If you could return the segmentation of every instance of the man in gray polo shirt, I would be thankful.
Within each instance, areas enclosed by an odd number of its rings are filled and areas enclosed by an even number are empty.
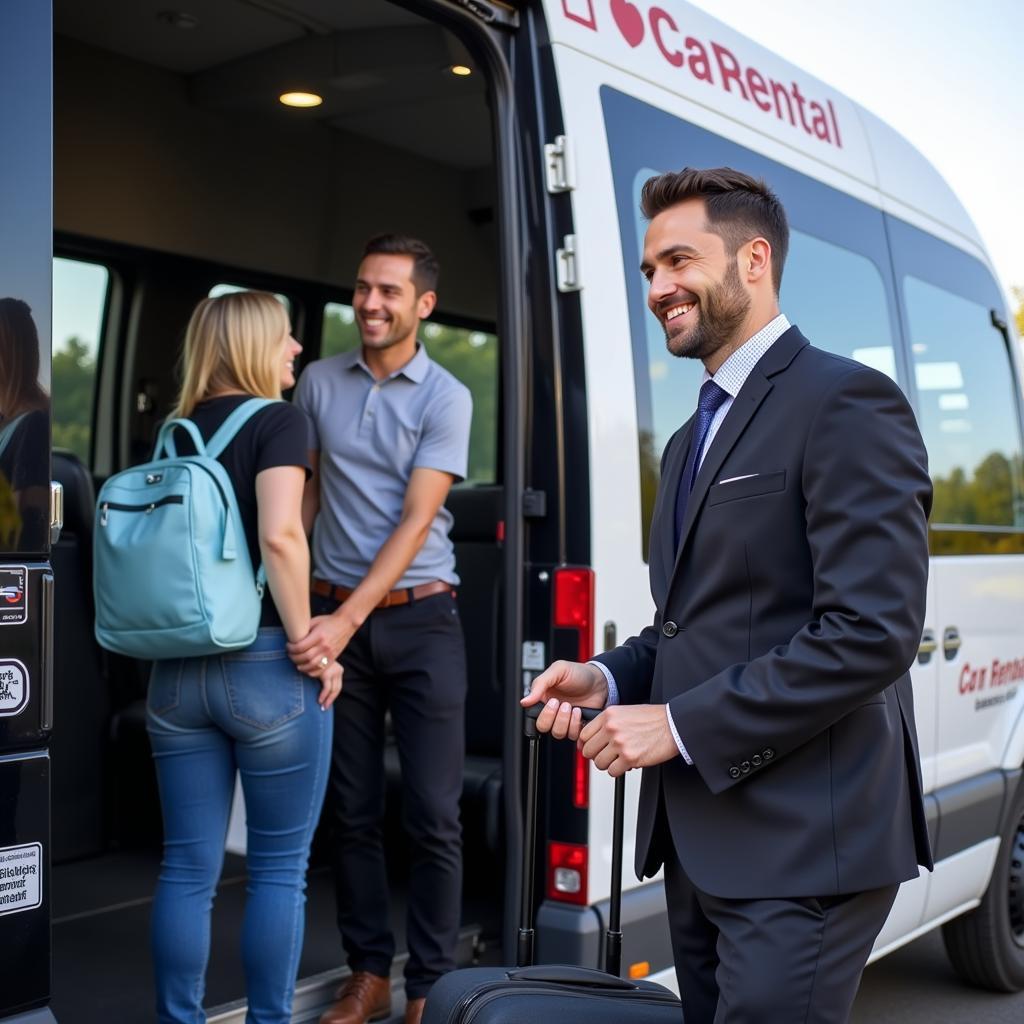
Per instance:
[[[438,262],[424,242],[387,234],[368,241],[357,274],[353,302],[362,349],[319,361],[304,370],[294,400],[313,419],[318,445],[302,511],[307,531],[313,524],[313,630],[288,650],[302,672],[339,657],[344,668],[344,687],[335,707],[334,752],[328,802],[339,927],[352,974],[320,1024],[362,1024],[390,1013],[390,966],[396,949],[389,922],[388,887],[383,848],[385,714],[389,709],[403,773],[403,822],[411,847],[406,966],[407,1024],[419,1024],[425,994],[439,975],[453,968],[461,905],[461,828],[459,818],[464,753],[465,651],[455,600],[457,577],[449,530],[453,520],[443,504],[451,485],[466,474],[472,402],[468,389],[431,359],[417,337],[419,325],[435,308]]]

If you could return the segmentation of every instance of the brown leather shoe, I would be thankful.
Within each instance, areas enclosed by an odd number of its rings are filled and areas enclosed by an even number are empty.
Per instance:
[[[425,1001],[425,997],[420,997],[407,1000],[404,1018],[404,1024],[420,1024],[423,1016]]]
[[[377,1021],[385,1019],[391,1015],[390,979],[376,975],[366,971],[357,971],[351,975],[337,993],[337,1001],[320,1017],[319,1024],[364,1024],[368,1021]]]

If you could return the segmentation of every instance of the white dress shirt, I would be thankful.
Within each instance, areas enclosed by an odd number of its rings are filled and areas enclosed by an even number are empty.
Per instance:
[[[700,384],[713,379],[728,395],[716,412],[708,430],[705,443],[699,455],[698,471],[737,395],[756,364],[776,340],[789,329],[791,325],[785,315],[780,313],[729,356],[714,375],[705,370]],[[608,686],[607,706],[620,703],[617,686],[610,670],[599,661],[591,661],[604,673]],[[665,708],[669,726],[677,747],[688,765],[693,763],[679,734],[667,703]]]

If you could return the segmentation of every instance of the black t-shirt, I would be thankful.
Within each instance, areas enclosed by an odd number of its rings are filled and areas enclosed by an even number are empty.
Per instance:
[[[0,546],[17,548],[22,551],[40,551],[46,546],[49,530],[50,430],[48,409],[27,412],[15,422],[0,417],[0,431],[10,427],[0,458]]]
[[[19,492],[34,486],[43,487],[49,490],[49,454],[50,440],[48,411],[43,409],[26,413],[17,422],[0,457],[0,471],[8,480],[12,489]],[[0,417],[0,429],[11,426],[9,422]]]
[[[255,483],[257,474],[263,470],[279,466],[298,466],[305,469],[307,478],[312,474],[308,452],[314,447],[311,424],[304,411],[286,402],[276,402],[257,411],[242,427],[217,459],[226,470],[234,488],[254,572],[262,562],[258,538],[258,514]],[[209,440],[232,412],[252,396],[231,395],[206,400],[197,405],[189,418],[195,423],[205,441]],[[260,626],[281,626],[281,621],[268,587],[263,602]],[[176,450],[181,455],[194,453],[194,447],[183,429],[174,432]]]

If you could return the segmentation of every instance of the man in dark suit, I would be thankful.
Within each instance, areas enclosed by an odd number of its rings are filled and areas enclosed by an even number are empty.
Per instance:
[[[913,412],[896,383],[873,369],[814,348],[779,312],[778,293],[789,236],[785,211],[765,184],[730,168],[662,174],[646,182],[641,203],[648,221],[642,269],[649,283],[649,307],[664,327],[670,353],[703,360],[705,371],[696,413],[667,444],[651,530],[650,581],[656,610],[651,626],[587,665],[557,661],[537,678],[524,705],[545,701],[538,728],[577,740],[585,756],[613,776],[643,767],[635,863],[639,878],[663,868],[674,952],[686,1024],[814,1024],[847,1020],[865,963],[901,883],[930,863],[909,673],[922,635],[928,562],[926,521],[932,497],[926,455]],[[574,705],[607,709],[584,729]]]

